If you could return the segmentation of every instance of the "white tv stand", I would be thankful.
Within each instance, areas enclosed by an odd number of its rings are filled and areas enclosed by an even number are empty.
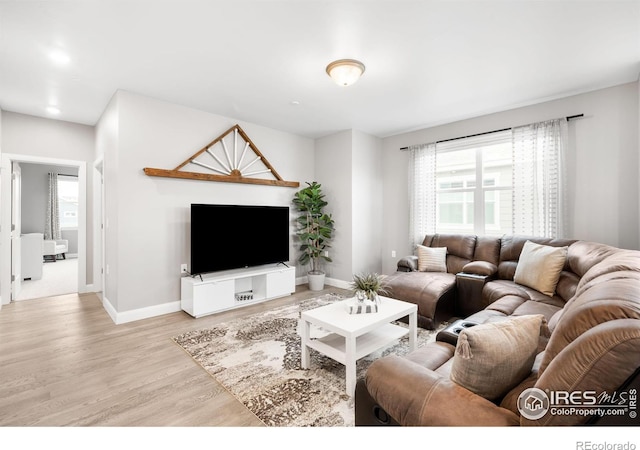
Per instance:
[[[181,277],[181,308],[190,315],[196,318],[222,311],[257,303],[272,299],[289,295],[295,292],[295,268],[280,264],[232,270],[213,273],[194,277]]]

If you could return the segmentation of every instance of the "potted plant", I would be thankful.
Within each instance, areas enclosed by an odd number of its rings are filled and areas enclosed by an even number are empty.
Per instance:
[[[325,213],[324,209],[328,203],[324,198],[321,185],[314,181],[296,193],[293,200],[294,205],[302,214],[296,219],[298,227],[297,234],[301,241],[299,262],[304,265],[311,264],[308,272],[309,288],[315,291],[324,289],[325,274],[319,266],[319,260],[332,261],[326,252],[334,230],[334,221],[330,214]]]
[[[384,277],[375,273],[367,273],[369,274],[354,275],[351,286],[355,296],[359,301],[363,301],[367,299],[378,304],[379,299],[379,295],[387,295],[388,291],[383,287],[383,279]]]

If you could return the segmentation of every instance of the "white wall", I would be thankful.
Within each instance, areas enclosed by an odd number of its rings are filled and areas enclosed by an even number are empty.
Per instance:
[[[314,179],[322,185],[328,203],[327,210],[332,216],[335,222],[335,229],[334,238],[331,244],[330,255],[333,261],[324,265],[323,269],[329,278],[347,281],[351,280],[352,274],[353,242],[352,207],[352,130],[348,130],[315,140],[315,174]]]
[[[126,92],[118,91],[107,114],[100,120],[97,147],[104,153],[105,173],[106,219],[110,224],[106,231],[107,238],[115,241],[114,254],[107,257],[110,271],[107,277],[107,287],[110,278],[117,277],[117,284],[107,290],[106,295],[118,314],[180,301],[180,265],[190,261],[189,215],[191,203],[257,204],[291,206],[295,188],[150,177],[143,174],[143,167],[172,169],[236,123],[240,125],[272,165],[286,181],[302,181],[313,179],[313,141],[302,137]],[[257,252],[263,237],[257,225],[255,235],[246,238],[255,240]],[[291,261],[295,262],[295,243],[292,237],[291,248]],[[117,127],[108,123],[114,121],[114,113],[117,117]],[[106,252],[111,251],[108,241]],[[116,144],[105,142],[114,139]]]
[[[567,157],[568,167],[569,237],[606,243],[615,246],[636,249],[640,247],[639,224],[640,217],[638,132],[639,128],[639,107],[638,82],[619,86],[512,110],[394,136],[383,139],[383,202],[384,206],[382,263],[384,274],[395,271],[397,259],[411,252],[408,236],[408,202],[407,181],[408,153],[398,150],[406,146],[462,136],[583,113],[585,117],[568,123],[571,142]],[[390,250],[397,250],[397,258],[390,258]]]
[[[27,115],[4,111],[2,115],[2,149],[4,153],[40,157],[47,159],[51,158],[86,162],[89,166],[93,163],[94,147],[94,127],[68,122],[35,117]],[[86,247],[87,251],[86,266],[86,282],[90,285],[93,281],[93,245],[92,216],[89,212],[87,219]],[[92,211],[92,192],[91,171],[87,171],[87,211]]]
[[[316,181],[321,183],[329,204],[327,208],[334,218],[336,230],[331,251],[333,262],[326,265],[325,269],[334,284],[344,287],[351,281],[355,273],[381,272],[380,258],[381,254],[382,212],[381,139],[356,130],[348,130],[316,140],[315,151]]]
[[[380,139],[358,131],[353,131],[352,198],[353,260],[352,273],[381,273],[382,231],[383,204],[382,199],[383,186],[382,181],[382,169],[381,162],[382,148]]]

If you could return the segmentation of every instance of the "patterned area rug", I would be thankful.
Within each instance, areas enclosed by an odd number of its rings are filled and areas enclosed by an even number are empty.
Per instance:
[[[266,426],[354,426],[354,402],[345,392],[345,366],[311,349],[311,368],[305,371],[300,367],[301,341],[298,331],[298,323],[301,312],[344,299],[339,294],[328,294],[299,303],[281,307],[233,321],[222,323],[212,328],[188,332],[172,339],[263,422]],[[358,378],[362,376],[370,364],[376,359],[390,353],[405,354],[408,350],[408,337],[404,337],[397,344],[360,359],[357,363]],[[418,347],[435,339],[436,332],[418,328]],[[322,330],[312,330],[312,338],[323,334]]]

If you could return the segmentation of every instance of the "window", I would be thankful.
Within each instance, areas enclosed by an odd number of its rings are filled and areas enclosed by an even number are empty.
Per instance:
[[[436,144],[436,233],[470,233],[482,235],[497,235],[510,234],[512,229],[512,156],[511,133],[506,131]]]
[[[408,182],[410,195],[409,214],[409,235],[414,246],[422,242],[426,233],[465,233],[483,235],[521,234],[534,236],[561,237],[565,236],[564,177],[563,153],[567,137],[566,120],[563,118],[467,137],[410,146]]]
[[[76,229],[78,226],[78,205],[79,189],[78,178],[74,176],[62,175],[58,175],[58,192],[60,228],[63,229]]]

